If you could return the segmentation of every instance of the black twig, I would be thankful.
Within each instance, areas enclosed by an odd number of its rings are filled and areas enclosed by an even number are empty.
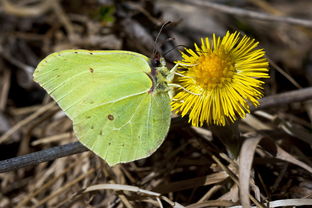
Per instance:
[[[62,157],[87,151],[87,148],[82,145],[82,144],[78,142],[68,144],[59,146],[36,152],[12,158],[6,160],[0,161],[0,173],[2,172],[6,172],[18,169],[24,167],[32,165],[36,165],[42,162],[45,162],[53,160]]]

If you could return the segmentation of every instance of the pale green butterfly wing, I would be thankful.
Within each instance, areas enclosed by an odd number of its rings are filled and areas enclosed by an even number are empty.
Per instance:
[[[152,71],[148,63],[148,58],[138,53],[123,51],[97,51],[75,50],[69,50],[51,54],[40,63],[34,73],[34,80],[40,84],[54,99],[62,109],[73,121],[74,131],[79,140],[83,144],[112,165],[122,162],[127,162],[146,157],[153,153],[163,141],[168,131],[170,123],[170,101],[168,92],[164,91],[150,91],[153,85],[151,78],[146,74]]]

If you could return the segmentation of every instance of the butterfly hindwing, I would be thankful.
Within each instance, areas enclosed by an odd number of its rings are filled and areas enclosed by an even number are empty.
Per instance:
[[[108,162],[111,165],[122,162],[126,162],[149,156],[153,152],[154,152],[166,136],[170,122],[170,102],[168,93],[164,92],[155,93],[150,91],[151,87],[153,86],[151,78],[147,75],[151,70],[146,57],[138,53],[123,51],[98,51],[76,50],[68,50],[51,54],[39,64],[34,74],[34,79],[51,95],[61,108],[73,121],[74,131],[79,140],[86,146]]]
[[[164,104],[169,103],[169,97],[165,95],[161,94],[154,96],[147,93],[145,94],[132,97],[102,106],[98,109],[93,109],[83,114],[75,120],[80,123],[74,123],[75,132],[80,136],[80,141],[109,163],[111,165],[118,163],[132,161],[141,158],[147,157],[157,149],[164,139],[168,130],[170,122],[170,106]]]

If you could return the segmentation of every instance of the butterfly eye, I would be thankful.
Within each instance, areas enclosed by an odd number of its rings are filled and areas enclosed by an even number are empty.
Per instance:
[[[152,67],[159,67],[160,65],[161,64],[159,59],[157,58],[153,58],[155,59],[152,59],[151,63]]]

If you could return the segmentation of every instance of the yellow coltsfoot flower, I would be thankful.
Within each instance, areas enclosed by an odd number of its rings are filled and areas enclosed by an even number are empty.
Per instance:
[[[261,91],[264,82],[257,78],[269,78],[268,71],[268,60],[264,57],[265,53],[263,49],[256,49],[259,43],[252,39],[246,36],[241,37],[238,32],[233,33],[227,32],[223,38],[217,37],[213,34],[213,38],[211,42],[209,38],[201,39],[201,48],[195,44],[195,50],[189,49],[185,49],[187,53],[182,53],[182,60],[176,62],[180,68],[187,69],[179,74],[181,75],[177,80],[178,84],[182,87],[173,98],[172,105],[172,109],[183,116],[189,114],[189,120],[193,126],[202,126],[205,122],[209,125],[225,125],[230,122],[231,123],[250,112],[250,104],[256,106],[260,105],[258,101],[263,95]]]

